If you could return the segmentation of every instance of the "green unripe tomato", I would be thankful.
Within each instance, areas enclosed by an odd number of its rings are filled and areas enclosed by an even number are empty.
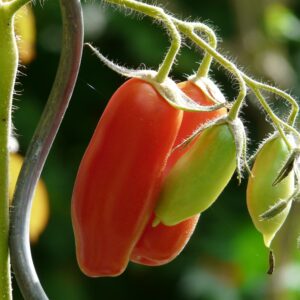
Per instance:
[[[261,215],[281,200],[286,200],[293,194],[294,188],[294,173],[293,171],[283,180],[274,186],[274,182],[291,153],[283,139],[279,136],[266,142],[259,151],[256,158],[252,171],[253,176],[249,177],[247,189],[247,204],[250,215],[254,224],[258,231],[262,233],[265,245],[269,248],[273,239],[280,228],[283,224],[289,212],[291,204],[291,200],[288,204],[286,208],[280,213],[269,219],[262,220]]]
[[[234,136],[231,129],[227,123],[215,125],[204,130],[189,151],[179,159],[165,180],[155,212],[156,216],[156,222],[161,222],[166,225],[172,226],[194,215],[202,212],[212,205],[226,186],[233,174],[236,168],[236,148]]]

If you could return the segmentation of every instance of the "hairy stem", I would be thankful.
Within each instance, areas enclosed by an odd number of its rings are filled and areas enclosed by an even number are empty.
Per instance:
[[[234,64],[222,56],[214,49],[203,40],[188,27],[180,22],[178,25],[181,30],[199,46],[202,48],[217,61],[226,69],[232,73],[236,76],[240,86],[240,90],[238,95],[230,111],[228,116],[231,121],[238,117],[239,112],[244,100],[247,93],[247,90],[245,82],[240,72]]]
[[[239,83],[239,93],[228,115],[229,120],[233,120],[237,118],[244,101],[247,94],[247,86],[256,87],[278,95],[290,103],[291,107],[291,111],[286,123],[280,119],[280,123],[287,129],[292,128],[295,122],[299,109],[297,102],[289,95],[283,91],[269,85],[258,82],[252,79],[241,71],[229,60],[216,51],[217,40],[214,31],[204,24],[196,22],[185,22],[171,16],[164,12],[164,10],[158,7],[133,0],[104,0],[104,1],[128,8],[138,11],[163,22],[168,29],[172,39],[172,44],[163,62],[160,67],[156,78],[158,82],[163,82],[168,75],[178,53],[180,46],[180,36],[178,32],[179,31],[190,39],[198,46],[205,51],[205,54],[202,62],[195,76],[196,79],[207,76],[209,71],[212,60],[214,59],[227,70],[234,75]],[[207,35],[209,40],[209,44],[204,41],[201,37],[197,35],[196,31],[205,32]],[[261,99],[257,100],[261,103]],[[269,110],[265,111],[269,114]]]
[[[292,150],[292,147],[287,138],[281,126],[279,119],[273,112],[269,106],[261,93],[257,87],[253,86],[252,90],[263,107],[270,117],[272,121],[276,127],[282,137],[289,149],[290,150]]]
[[[132,0],[104,0],[107,2],[118,5],[135,10],[160,21],[166,26],[171,37],[172,42],[170,47],[163,61],[159,67],[156,77],[156,81],[160,83],[164,82],[168,76],[173,65],[176,57],[179,51],[181,44],[181,37],[174,24],[170,16],[164,12],[164,10],[158,7],[150,5],[140,2]]]
[[[224,57],[202,39],[193,32],[189,23],[184,22],[177,19],[173,18],[173,21],[182,33],[192,40],[194,43],[204,50],[216,60],[217,62],[234,75],[236,76],[240,84],[240,92],[229,114],[231,119],[235,118],[238,114],[243,103],[244,98],[246,95],[246,84],[252,88],[254,87],[268,91],[278,95],[290,103],[291,107],[291,111],[286,123],[277,117],[279,123],[280,123],[288,130],[296,132],[292,126],[294,125],[299,109],[298,105],[294,98],[279,89],[263,83],[261,83],[252,79],[241,71],[230,61]],[[268,113],[272,112],[271,108],[265,111]],[[260,97],[259,102],[262,103]]]
[[[205,54],[195,76],[195,81],[196,81],[202,77],[207,77],[209,72],[210,68],[213,58],[208,52],[205,52]],[[196,31],[205,32],[208,37],[209,43],[212,48],[216,49],[217,45],[217,39],[215,34],[213,30],[206,25],[201,23],[195,23],[194,27],[194,31]]]
[[[10,12],[8,3],[1,3],[0,8],[0,81],[0,287],[1,299],[11,299],[11,283],[10,274],[9,251],[8,243],[9,235],[9,209],[8,186],[8,175],[9,154],[8,145],[11,128],[11,122],[12,100],[17,71],[18,61],[18,53],[14,34],[13,21],[13,16]]]
[[[178,23],[185,24],[194,32],[197,33],[197,32],[204,33],[206,34],[208,38],[209,44],[213,49],[216,49],[217,45],[217,38],[214,32],[211,28],[204,24],[200,22],[182,22],[177,19],[178,18],[172,17],[171,17],[174,24]],[[202,77],[207,77],[209,72],[210,68],[213,58],[213,56],[207,52],[205,52],[203,59],[193,79],[195,81],[199,80]]]
[[[277,88],[257,81],[244,74],[243,75],[243,76],[246,82],[249,86],[255,86],[266,91],[277,95],[281,97],[291,104],[291,111],[289,116],[287,120],[287,123],[292,126],[293,126],[297,117],[299,111],[299,107],[296,100],[291,96],[285,92]]]

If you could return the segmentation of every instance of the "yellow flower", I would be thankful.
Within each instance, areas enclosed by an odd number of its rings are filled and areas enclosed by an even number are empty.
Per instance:
[[[30,227],[30,238],[31,242],[37,242],[40,235],[45,228],[47,224],[49,217],[49,203],[47,190],[45,185],[43,181],[39,180],[35,191],[32,208],[31,214]],[[23,159],[21,155],[14,153],[10,153],[9,174],[9,198],[12,199],[16,184],[17,178],[21,169],[23,163]]]
[[[35,48],[36,40],[36,27],[34,14],[31,5],[26,5],[21,8],[16,14],[15,19],[15,31],[18,38],[17,40],[19,51],[20,62],[24,64],[28,64],[35,58],[36,54]]]

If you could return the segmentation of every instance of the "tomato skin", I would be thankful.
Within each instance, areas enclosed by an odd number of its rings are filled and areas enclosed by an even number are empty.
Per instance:
[[[163,224],[153,227],[152,223],[154,219],[154,212],[141,237],[135,247],[131,255],[131,261],[141,264],[151,266],[158,266],[168,263],[178,256],[188,242],[194,231],[198,221],[200,214],[198,214],[174,226],[167,226]],[[182,123],[174,145],[177,146],[186,138],[192,134],[196,128],[208,121],[226,114],[227,110],[223,108],[216,111],[208,112],[184,112]],[[198,86],[191,81],[186,81],[178,84],[183,92],[196,102],[202,105],[212,105],[213,103],[203,92]],[[186,147],[172,153],[168,159],[166,167],[164,171],[164,176],[167,176],[173,166],[180,157],[184,155],[193,144],[193,142]]]
[[[172,108],[158,93],[151,84],[139,79],[130,79],[117,90],[110,100],[99,122],[81,162],[75,183],[72,200],[72,218],[76,243],[77,260],[82,271],[87,275],[92,277],[105,276],[116,276],[122,273],[127,266],[130,254],[153,211],[157,198],[158,188],[167,159],[176,137],[182,120],[182,111]]]
[[[178,256],[188,242],[196,227],[200,214],[190,218],[174,226],[167,226],[160,224],[155,227],[151,226],[154,219],[154,214],[153,214],[145,229],[141,238],[140,238],[133,251],[130,258],[133,262],[149,266],[160,266],[168,263]]]

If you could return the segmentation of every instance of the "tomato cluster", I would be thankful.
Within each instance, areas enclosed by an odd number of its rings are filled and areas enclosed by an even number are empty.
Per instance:
[[[78,262],[83,272],[90,276],[116,276],[123,272],[127,265],[129,260],[146,265],[160,265],[168,262],[178,255],[185,245],[194,231],[199,215],[192,215],[185,220],[172,227],[163,224],[153,227],[154,209],[159,199],[163,183],[173,168],[173,165],[193,147],[193,141],[185,148],[172,152],[174,145],[178,145],[203,123],[226,114],[225,108],[212,112],[184,112],[169,105],[149,82],[138,79],[130,79],[118,89],[112,97],[98,124],[88,147],[81,162],[74,187],[72,203],[72,217],[75,236]],[[209,105],[213,102],[195,83],[188,81],[179,85],[183,91],[201,105]]]
[[[74,187],[72,203],[72,218],[75,235],[77,258],[81,269],[87,276],[116,276],[122,273],[130,261],[143,265],[156,266],[165,264],[173,260],[183,249],[193,233],[201,213],[211,206],[225,188],[235,171],[240,170],[242,158],[247,165],[244,157],[246,141],[244,127],[239,117],[230,120],[226,107],[210,112],[199,111],[187,112],[170,105],[152,83],[140,78],[133,78],[124,83],[113,95],[99,122],[88,147],[81,162]],[[256,228],[262,233],[265,244],[269,249],[274,237],[286,219],[295,191],[294,169],[285,167],[293,154],[290,143],[277,133],[263,143],[257,154],[248,184],[247,193],[248,210]],[[212,82],[202,79],[201,84],[191,81],[181,82],[178,86],[185,95],[203,107],[214,105],[214,94],[207,91],[218,89]]]

